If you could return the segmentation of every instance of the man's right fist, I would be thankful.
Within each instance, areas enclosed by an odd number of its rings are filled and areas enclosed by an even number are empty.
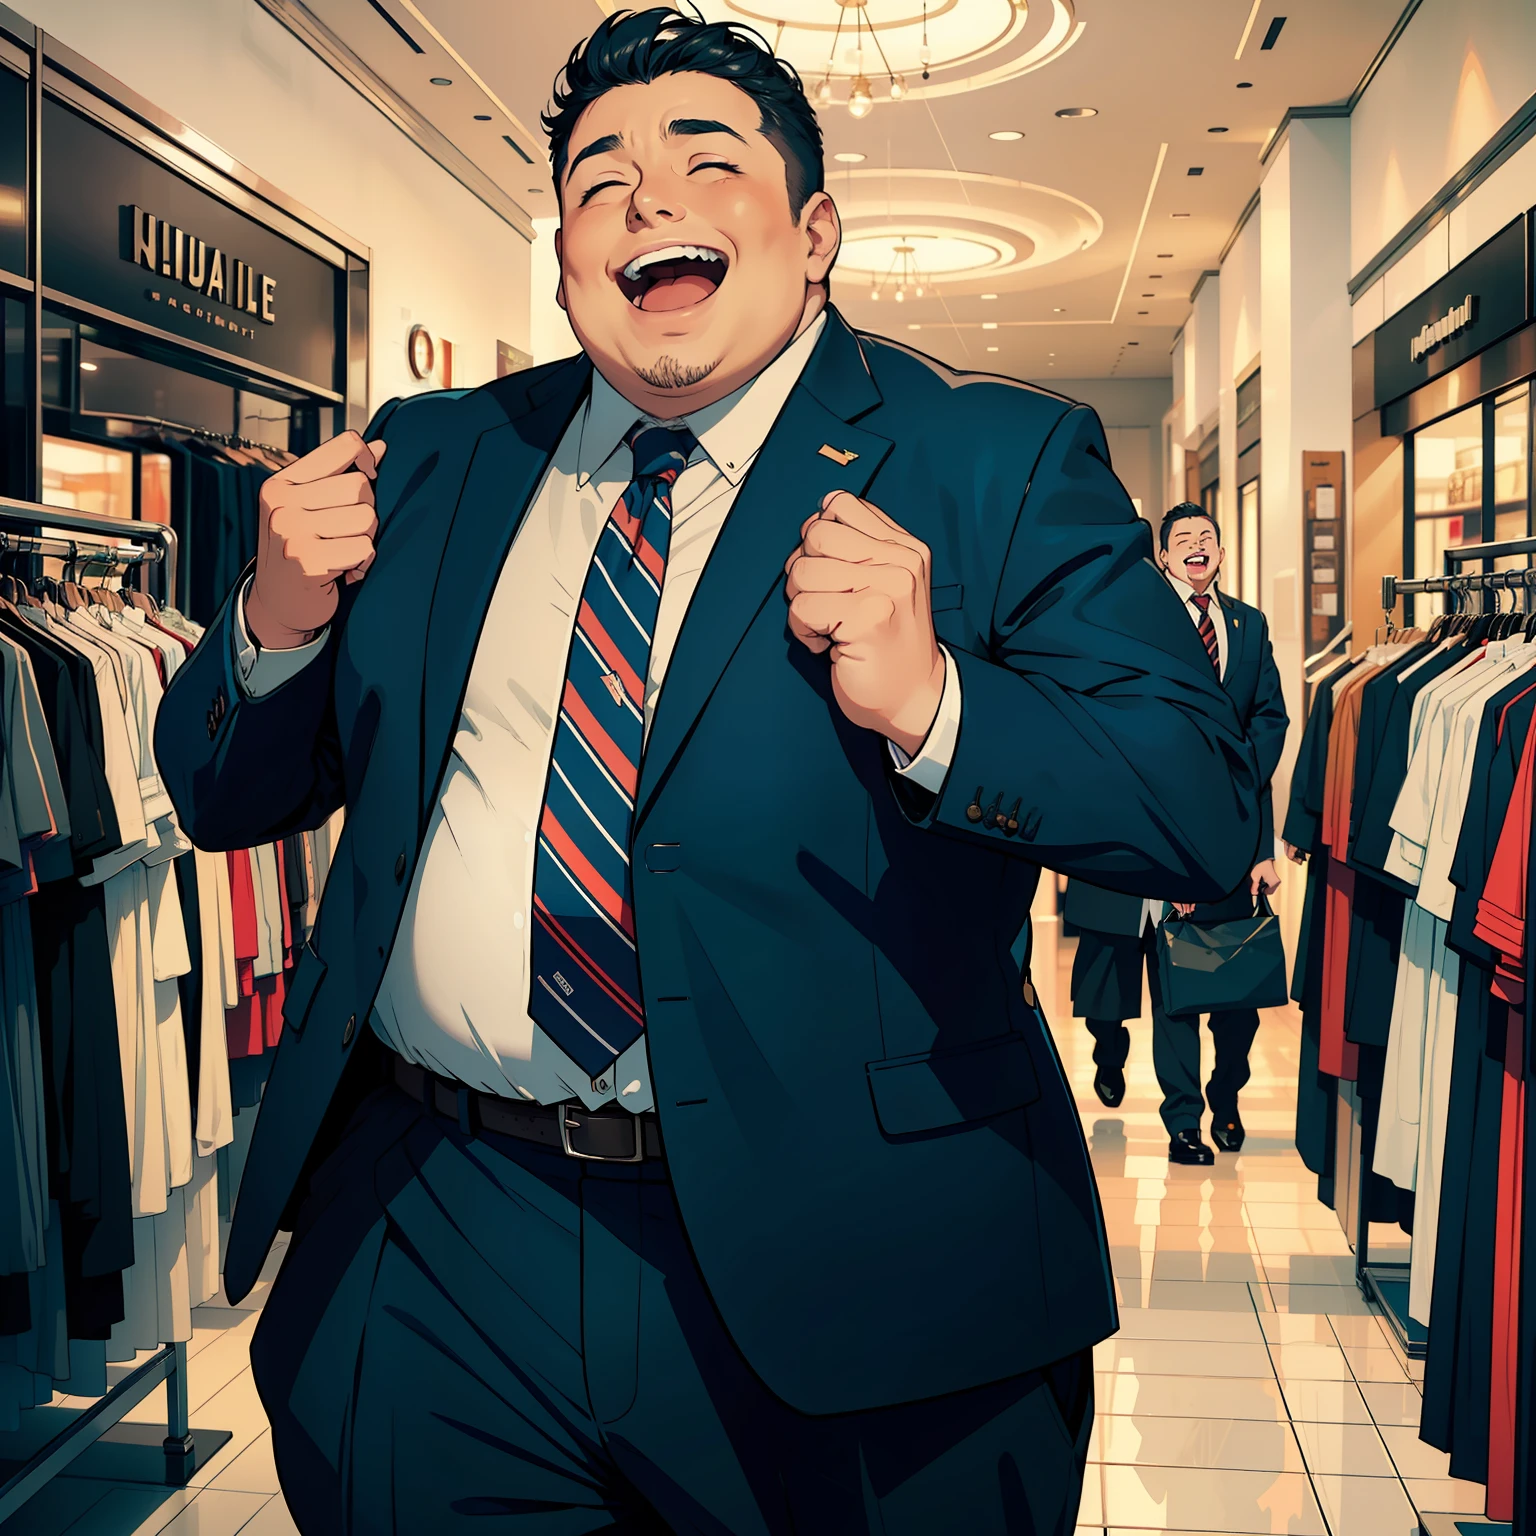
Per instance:
[[[382,440],[367,444],[355,431],[345,431],[268,479],[261,488],[257,563],[245,606],[245,626],[262,649],[291,649],[307,643],[331,621],[338,605],[337,581],[343,577],[350,583],[361,579],[374,558],[375,513],[373,483],[387,445]]]

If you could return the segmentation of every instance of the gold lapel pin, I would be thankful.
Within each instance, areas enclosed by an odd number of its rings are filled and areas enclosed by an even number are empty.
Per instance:
[[[828,444],[823,444],[819,450],[819,454],[845,467],[860,456],[856,452],[837,449]]]

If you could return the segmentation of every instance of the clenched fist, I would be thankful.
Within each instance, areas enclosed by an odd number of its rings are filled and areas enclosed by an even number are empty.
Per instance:
[[[845,716],[857,726],[877,731],[912,756],[920,750],[938,713],[945,683],[945,659],[937,643],[931,613],[929,549],[877,508],[847,492],[834,492],[802,527],[802,541],[785,564],[790,631],[816,655],[830,651],[834,695]]]
[[[367,443],[355,432],[347,430],[266,480],[260,492],[260,525],[256,569],[245,607],[246,628],[263,649],[289,649],[305,644],[333,618],[338,604],[337,580],[360,581],[374,557],[373,539],[377,529],[372,486],[387,444],[382,441]]]

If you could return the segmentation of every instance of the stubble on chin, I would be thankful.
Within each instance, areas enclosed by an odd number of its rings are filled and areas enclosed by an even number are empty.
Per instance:
[[[635,375],[651,388],[660,391],[670,391],[690,388],[706,380],[718,367],[719,359],[703,364],[686,364],[671,355],[664,355],[647,367],[636,366]]]

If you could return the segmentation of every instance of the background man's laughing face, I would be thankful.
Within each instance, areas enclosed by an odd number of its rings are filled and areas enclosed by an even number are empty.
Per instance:
[[[1207,517],[1191,515],[1175,522],[1170,532],[1167,549],[1162,552],[1162,564],[1172,575],[1184,581],[1198,593],[1206,591],[1215,581],[1224,557],[1215,525]]]
[[[679,416],[718,400],[755,376],[814,315],[840,239],[836,212],[826,192],[814,193],[798,212],[790,204],[785,158],[762,130],[759,106],[747,93],[725,80],[689,71],[609,90],[584,112],[572,134],[561,193],[562,227],[556,237],[561,273],[558,297],[585,352],[608,381],[632,402],[661,416]]]

